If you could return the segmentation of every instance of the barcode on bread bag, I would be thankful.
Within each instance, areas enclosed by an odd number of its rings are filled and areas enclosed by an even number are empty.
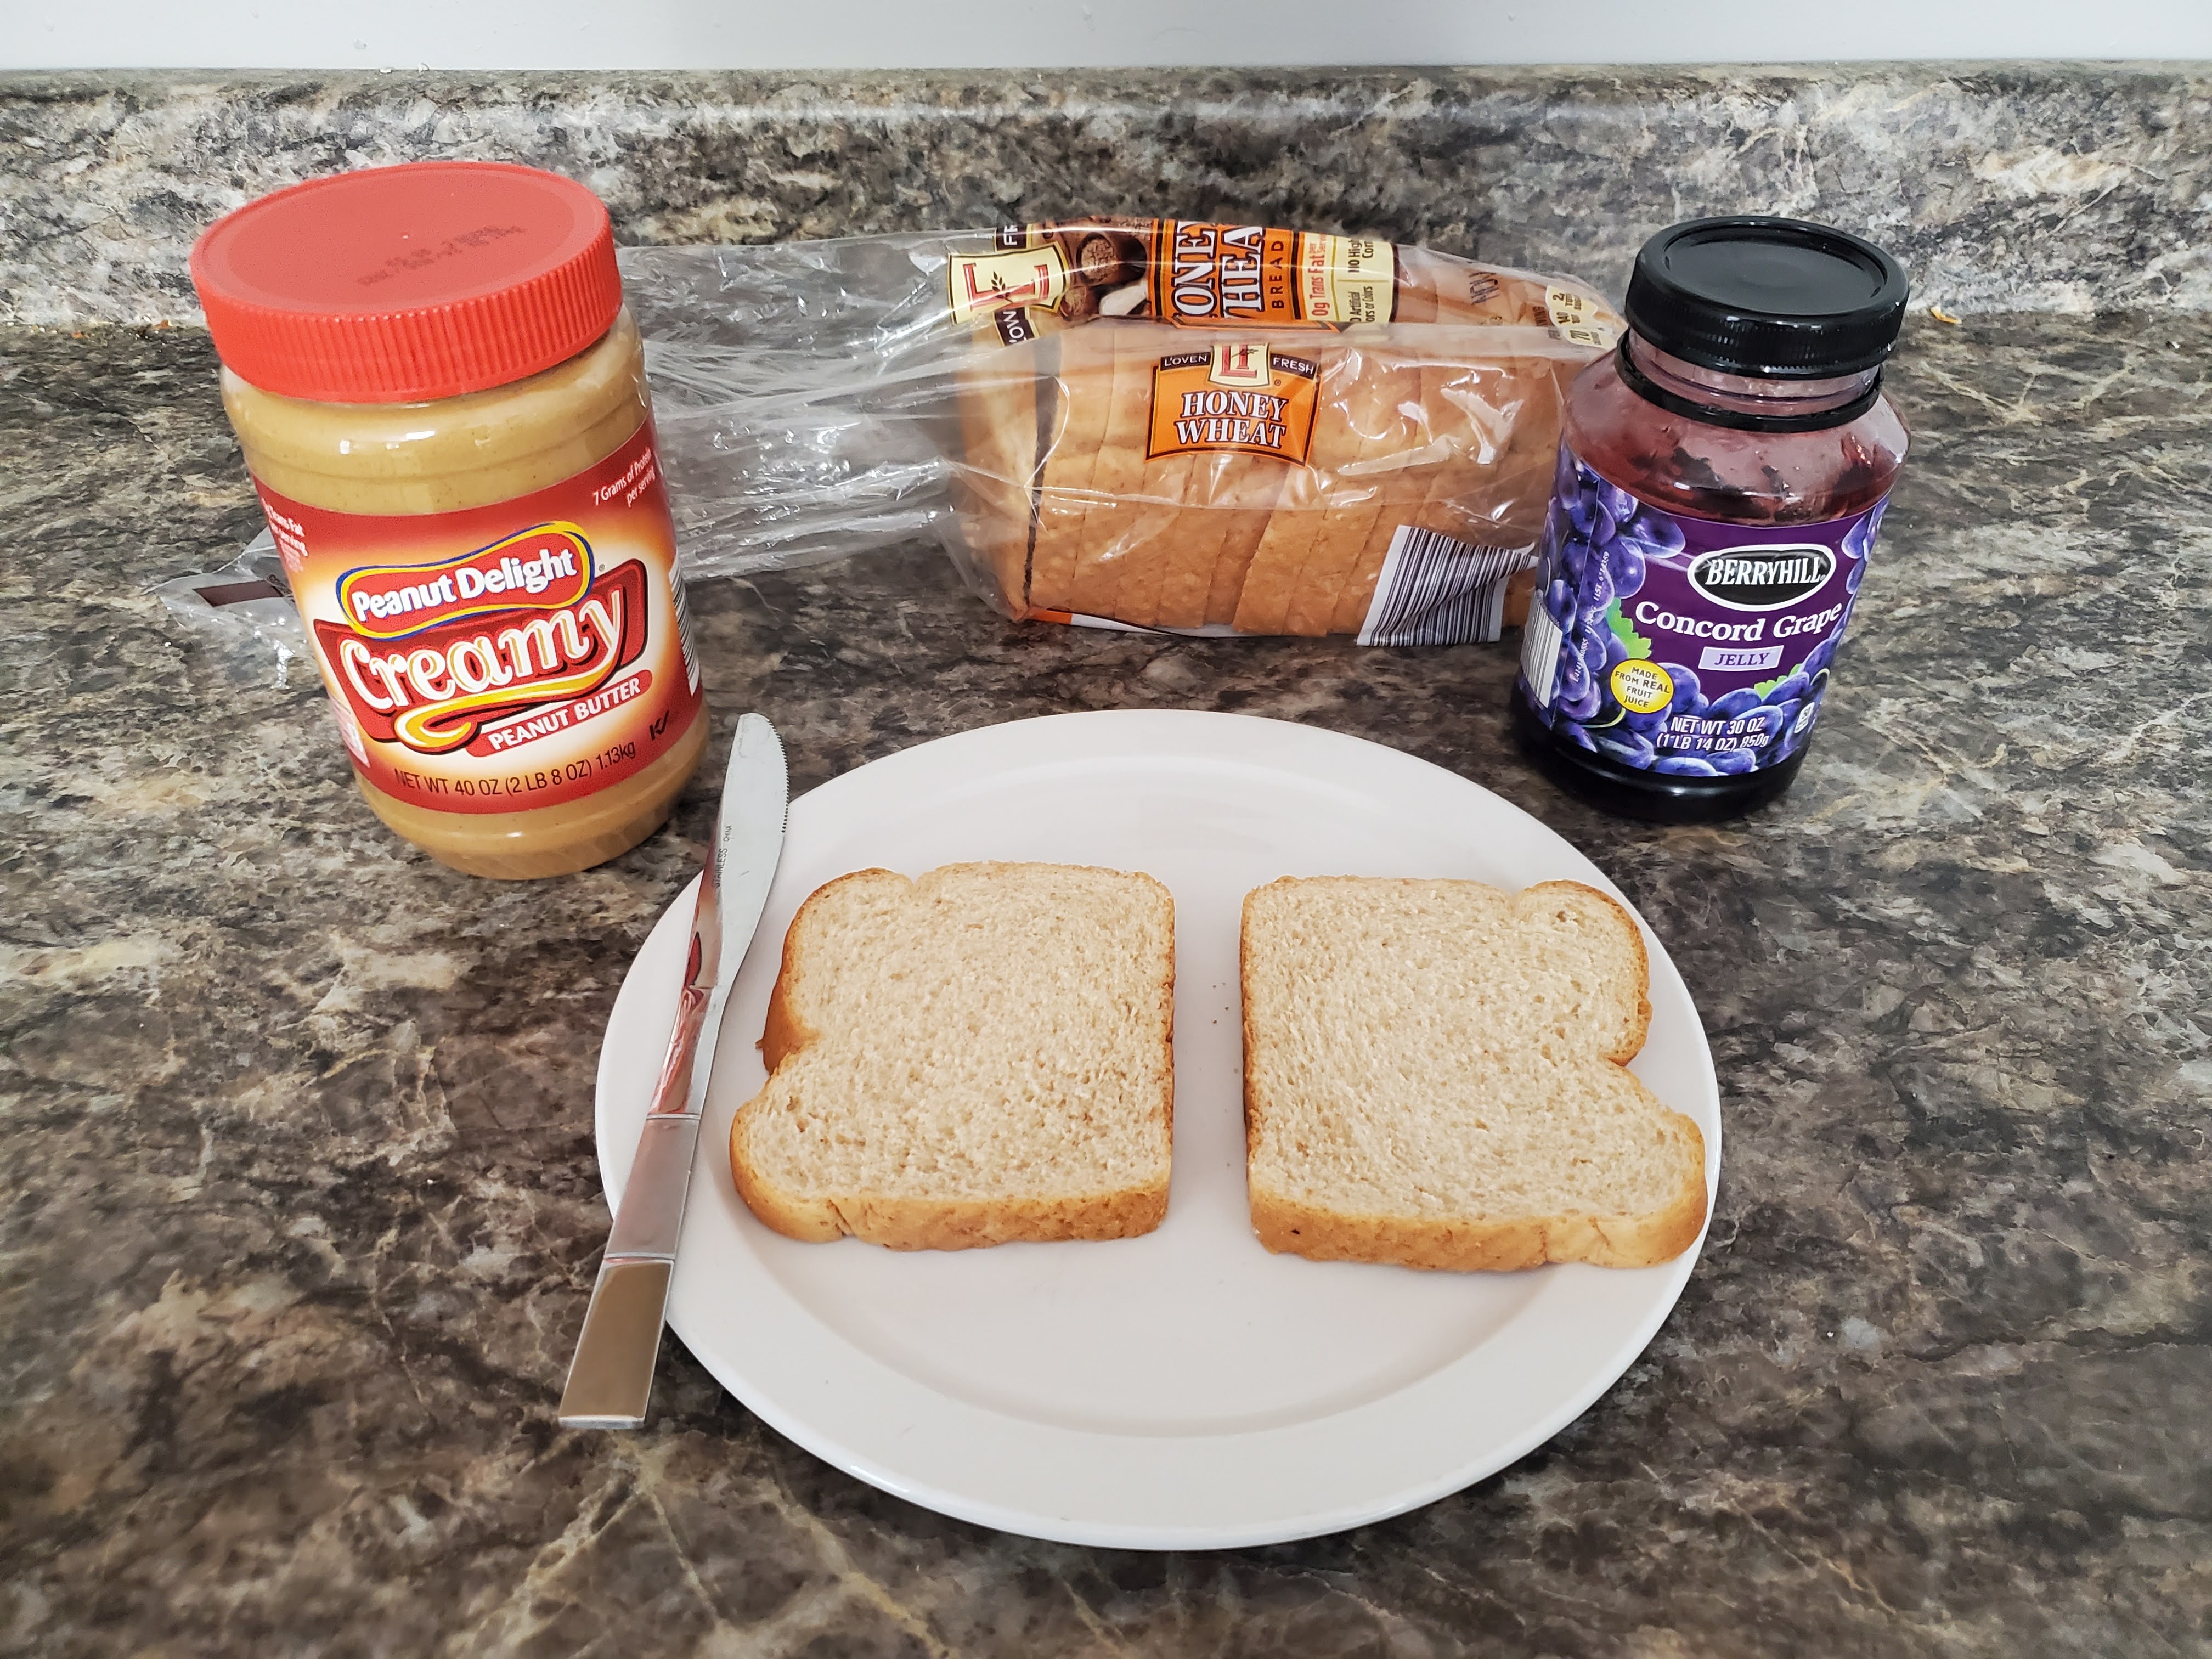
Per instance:
[[[1559,629],[1541,602],[1541,594],[1532,599],[1523,629],[1523,646],[1521,667],[1540,707],[1548,708],[1553,699],[1562,636]]]
[[[1358,638],[1361,645],[1439,645],[1495,641],[1501,633],[1505,587],[1510,576],[1530,563],[1533,548],[1494,548],[1468,543],[1442,533],[1401,525],[1397,528],[1385,557],[1368,615]]]

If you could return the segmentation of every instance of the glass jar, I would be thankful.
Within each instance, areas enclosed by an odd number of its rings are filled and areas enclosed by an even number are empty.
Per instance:
[[[1629,328],[1615,351],[1584,370],[1571,387],[1512,707],[1516,736],[1548,777],[1580,798],[1615,814],[1662,822],[1711,821],[1740,814],[1782,796],[1801,768],[1909,434],[1881,389],[1881,367],[1899,336],[1909,284],[1889,254],[1847,233],[1795,220],[1741,216],[1690,222],[1658,234],[1640,250],[1624,307]]]
[[[708,737],[701,679],[684,620],[672,520],[659,471],[640,337],[622,300],[608,214],[592,192],[554,174],[498,163],[422,163],[339,174],[276,192],[218,221],[194,247],[191,269],[221,358],[223,398],[280,551],[362,795],[382,822],[443,863],[477,875],[524,878],[578,871],[627,850],[663,823],[696,766]]]

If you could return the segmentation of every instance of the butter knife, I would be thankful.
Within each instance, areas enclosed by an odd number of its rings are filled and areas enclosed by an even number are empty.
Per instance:
[[[646,1418],[715,1042],[728,994],[756,930],[780,856],[787,810],[787,773],[781,744],[769,720],[750,712],[740,719],[725,781],[712,853],[701,878],[678,1015],[558,1407],[559,1422],[574,1428],[633,1428]]]

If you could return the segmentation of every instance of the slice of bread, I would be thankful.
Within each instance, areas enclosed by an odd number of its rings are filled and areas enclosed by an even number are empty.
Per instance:
[[[1268,1249],[1302,1255],[1448,1269],[1513,1269],[1562,1260],[1638,1267],[1674,1258],[1698,1237],[1706,1209],[1704,1138],[1692,1120],[1663,1106],[1624,1066],[1642,1047],[1649,1023],[1648,960],[1634,921],[1615,901],[1579,883],[1553,881],[1512,894],[1473,881],[1334,878],[1278,880],[1246,896],[1242,939],[1249,1199],[1253,1225]]]
[[[1120,1238],[1152,1231],[1165,1216],[1171,1159],[1174,921],[1170,893],[1147,875],[1051,864],[978,863],[944,866],[915,880],[878,868],[844,876],[814,892],[791,922],[761,1044],[771,1073],[764,1088],[736,1114],[729,1143],[736,1189],[762,1222],[792,1237],[820,1243],[848,1234],[897,1249],[958,1249],[1008,1242]]]

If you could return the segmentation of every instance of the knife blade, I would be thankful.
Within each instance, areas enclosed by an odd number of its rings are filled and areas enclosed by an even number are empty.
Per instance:
[[[557,1410],[564,1427],[623,1428],[641,1426],[646,1417],[715,1043],[728,995],[760,919],[781,853],[787,810],[787,772],[781,740],[766,718],[750,712],[739,720],[724,785],[712,853],[702,874],[677,1017]]]

